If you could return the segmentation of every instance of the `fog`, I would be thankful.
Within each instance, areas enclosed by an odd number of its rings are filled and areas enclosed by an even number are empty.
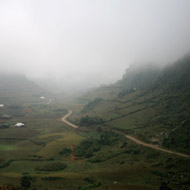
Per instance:
[[[49,85],[66,90],[70,88],[94,87],[103,84],[108,84],[116,81],[121,78],[126,69],[131,63],[138,62],[151,62],[162,65],[175,60],[190,50],[190,0],[84,0],[0,0],[0,72],[21,73],[45,86],[49,80]]]

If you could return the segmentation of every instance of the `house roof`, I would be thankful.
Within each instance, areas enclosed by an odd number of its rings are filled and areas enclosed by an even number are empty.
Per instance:
[[[23,123],[19,122],[15,124],[16,127],[20,127],[26,125]]]

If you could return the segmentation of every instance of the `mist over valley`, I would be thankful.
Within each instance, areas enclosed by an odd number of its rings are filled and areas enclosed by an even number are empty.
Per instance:
[[[59,189],[70,190],[85,190],[90,189],[101,190],[190,190],[190,182],[190,68],[190,1],[186,0],[141,0],[95,0],[54,0],[13,0],[0,0],[0,146],[0,190],[55,190]]]

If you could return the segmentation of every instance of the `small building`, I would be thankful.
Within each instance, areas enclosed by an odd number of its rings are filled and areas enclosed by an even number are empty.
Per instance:
[[[41,96],[40,99],[45,99],[45,97],[43,96]]]
[[[15,128],[18,128],[25,127],[25,124],[21,122],[19,122],[15,124]]]
[[[6,119],[4,120],[8,119],[12,119],[10,118],[12,117],[6,114],[2,114],[0,117],[0,119]]]
[[[0,108],[3,108],[5,106],[2,104],[0,104]]]

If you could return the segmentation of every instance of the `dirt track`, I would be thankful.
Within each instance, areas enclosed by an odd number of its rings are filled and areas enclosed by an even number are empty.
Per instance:
[[[78,128],[78,126],[66,120],[68,116],[69,117],[72,113],[71,109],[70,111],[69,109],[69,113],[65,115],[65,116],[61,118],[61,122],[62,121],[70,126],[74,128]]]
[[[124,136],[129,139],[138,144],[142,145],[146,147],[150,147],[150,148],[154,149],[168,153],[173,154],[184,157],[190,158],[190,155],[188,155],[181,153],[171,151],[157,146],[143,142],[131,136],[127,135]]]
[[[127,138],[131,140],[136,143],[141,145],[147,147],[158,150],[164,152],[171,154],[173,154],[183,157],[190,158],[190,155],[187,155],[185,154],[172,151],[159,147],[155,145],[149,144],[139,140],[133,137],[128,135],[123,135]],[[66,120],[66,118],[70,116],[72,113],[71,109],[70,111],[69,109],[69,113],[65,115],[65,116],[61,118],[61,122],[62,121],[70,126],[74,128],[78,128],[78,126]],[[117,132],[121,134],[119,131]],[[113,130],[116,132],[118,131]]]

